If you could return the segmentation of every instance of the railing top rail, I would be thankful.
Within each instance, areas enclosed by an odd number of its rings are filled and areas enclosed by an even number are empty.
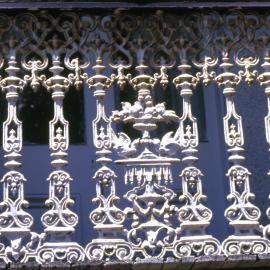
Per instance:
[[[9,9],[13,10],[18,9],[27,9],[31,10],[42,9],[84,9],[86,8],[93,9],[91,8],[106,9],[124,8],[141,9],[166,8],[169,9],[179,8],[188,9],[194,8],[195,9],[200,8],[198,9],[206,8],[204,9],[223,8],[261,8],[270,7],[270,2],[268,1],[204,1],[136,1],[132,2],[128,1],[66,1],[25,1],[21,2],[13,1],[0,1],[0,10],[5,10]]]

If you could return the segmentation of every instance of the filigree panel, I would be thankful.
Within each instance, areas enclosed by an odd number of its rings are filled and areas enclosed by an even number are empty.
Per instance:
[[[0,258],[6,263],[36,260],[41,264],[56,262],[73,263],[87,259],[91,261],[112,260],[133,260],[137,258],[164,258],[172,256],[179,258],[186,256],[260,254],[269,252],[269,226],[262,227],[259,222],[261,210],[251,202],[254,197],[250,187],[250,173],[244,164],[244,138],[243,118],[235,101],[238,89],[242,83],[250,86],[256,78],[265,91],[269,108],[269,15],[263,12],[259,15],[247,12],[231,11],[227,13],[190,11],[185,14],[179,14],[173,11],[150,11],[141,14],[131,11],[117,10],[113,12],[91,13],[87,11],[50,13],[45,11],[32,13],[0,14],[0,48],[1,88],[6,95],[7,105],[7,118],[3,125],[3,146],[5,153],[7,171],[2,180],[4,193],[1,205],[4,209],[0,214],[0,231],[1,235]],[[193,95],[201,82],[207,86],[214,81],[224,94],[226,109],[223,119],[224,137],[228,152],[229,205],[225,212],[225,216],[235,233],[227,237],[222,244],[206,230],[215,216],[207,205],[203,187],[204,178],[202,170],[197,167],[199,142],[198,120],[194,115]],[[80,218],[70,209],[74,202],[70,197],[72,177],[64,168],[68,163],[67,159],[70,138],[69,123],[64,116],[64,100],[67,90],[74,86],[80,92],[85,82],[93,93],[96,103],[96,116],[92,123],[93,143],[96,149],[98,167],[93,176],[97,194],[92,201],[98,205],[89,215],[97,235],[84,249],[70,238]],[[44,232],[40,234],[31,232],[33,217],[23,208],[28,205],[24,198],[25,177],[19,172],[22,144],[22,123],[17,115],[19,94],[28,86],[35,92],[47,89],[51,94],[53,105],[53,118],[49,124],[49,145],[53,169],[48,178],[49,197],[45,204],[50,208],[42,217]],[[134,101],[127,95],[120,108],[106,108],[106,92],[115,85],[125,92],[129,86],[134,92]],[[182,104],[182,113],[168,107],[163,97],[158,100],[156,93],[167,87],[169,82],[175,86]],[[173,180],[172,166],[182,161],[182,170],[180,174],[182,191],[178,199],[171,185]],[[123,182],[130,186],[123,199],[118,195],[117,188]],[[136,131],[133,136],[116,130],[117,123]],[[265,116],[266,141],[270,142],[270,115]],[[120,178],[112,168],[112,162],[122,166],[125,174]],[[119,200],[125,200],[130,206],[121,209],[117,204]],[[162,136],[156,130],[161,123],[165,127]],[[258,68],[261,59],[262,65],[262,69]],[[120,158],[114,161],[114,154]]]

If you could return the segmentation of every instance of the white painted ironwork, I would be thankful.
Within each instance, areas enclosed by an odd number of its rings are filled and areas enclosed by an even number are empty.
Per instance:
[[[225,141],[227,145],[229,155],[228,159],[231,165],[227,173],[230,183],[230,194],[226,197],[233,203],[225,210],[225,216],[234,230],[234,234],[225,239],[222,244],[223,252],[227,255],[252,254],[267,253],[269,244],[261,235],[262,228],[259,223],[261,213],[258,207],[254,205],[251,201],[255,196],[250,189],[249,177],[251,174],[247,168],[242,165],[245,158],[243,155],[244,149],[244,138],[242,122],[242,117],[236,111],[236,107],[234,99],[236,93],[236,89],[239,85],[243,75],[249,85],[253,80],[252,73],[248,71],[250,67],[258,61],[248,58],[244,61],[238,61],[238,64],[245,66],[245,72],[240,71],[238,74],[232,72],[233,65],[230,61],[229,55],[229,50],[223,51],[220,67],[224,71],[215,77],[215,81],[222,90],[225,97],[226,107],[226,114],[223,119]]]
[[[96,196],[93,200],[93,202],[98,203],[98,207],[90,213],[90,221],[95,225],[94,228],[98,233],[98,237],[87,245],[85,251],[89,260],[111,260],[115,259],[122,260],[130,259],[132,250],[130,245],[123,239],[124,229],[125,213],[115,205],[120,198],[116,194],[116,184],[115,182],[117,177],[114,171],[107,166],[113,161],[109,156],[111,154],[112,138],[112,134],[111,123],[106,115],[104,101],[106,93],[111,86],[113,81],[114,80],[102,74],[105,68],[102,64],[102,60],[98,58],[93,68],[96,74],[87,80],[90,89],[93,90],[93,94],[96,99],[96,117],[93,121],[92,125],[93,133],[93,138],[94,144],[97,150],[96,153],[98,157],[96,161],[100,166],[93,177],[93,178],[96,183]]]
[[[172,180],[171,165],[180,160],[173,157],[179,149],[179,145],[172,135],[172,131],[166,133],[160,140],[152,137],[151,132],[156,130],[159,122],[177,122],[180,120],[173,110],[166,110],[165,103],[159,103],[155,105],[152,96],[152,92],[158,81],[162,84],[163,88],[167,83],[167,78],[165,65],[160,68],[160,75],[156,74],[152,77],[146,73],[147,66],[143,64],[144,49],[141,49],[137,56],[139,64],[136,68],[138,75],[133,78],[131,74],[123,75],[123,66],[119,64],[117,77],[120,86],[123,86],[124,79],[128,81],[137,93],[137,100],[132,104],[129,102],[122,102],[122,111],[114,111],[111,118],[114,122],[121,123],[131,123],[134,129],[140,131],[140,137],[133,140],[125,133],[122,132],[117,134],[113,133],[113,147],[119,156],[124,158],[115,162],[126,166],[125,175],[125,182],[136,186],[125,194],[125,198],[131,203],[132,207],[126,208],[125,212],[128,218],[132,220],[131,228],[128,232],[127,237],[127,241],[131,244],[134,255],[141,254],[144,258],[155,257],[164,257],[166,253],[171,252],[179,230],[172,228],[171,219],[175,214],[176,207],[170,203],[177,195],[167,186]]]
[[[51,164],[54,169],[47,179],[49,182],[49,197],[45,203],[50,209],[42,215],[41,220],[45,228],[41,246],[37,250],[37,261],[42,264],[56,262],[62,262],[73,263],[84,260],[84,249],[77,243],[71,241],[71,234],[76,230],[74,229],[78,222],[78,216],[69,208],[75,203],[71,197],[70,184],[73,179],[63,168],[68,164],[67,157],[67,153],[69,145],[69,122],[64,118],[63,111],[63,100],[66,92],[72,83],[69,79],[61,75],[64,69],[61,65],[60,56],[56,47],[55,50],[52,59],[52,65],[49,69],[53,75],[43,82],[48,91],[52,93],[52,97],[54,104],[54,116],[49,125],[49,144],[52,159]],[[32,76],[32,80],[36,80],[36,76]]]
[[[7,107],[7,118],[3,125],[3,149],[4,147],[6,161],[5,166],[8,170],[0,181],[3,183],[3,199],[0,205],[3,210],[0,215],[0,227],[1,243],[0,258],[5,262],[23,262],[27,261],[32,250],[29,245],[25,245],[31,235],[31,227],[33,223],[33,218],[30,214],[26,212],[24,208],[28,206],[28,202],[24,199],[24,184],[26,180],[23,174],[17,170],[22,166],[20,161],[22,146],[22,123],[17,116],[17,101],[26,84],[24,80],[17,76],[20,70],[17,65],[15,48],[11,48],[7,57],[7,66],[5,69],[7,76],[3,78],[0,83],[2,90],[6,93]],[[1,67],[3,67],[3,61],[1,61]]]
[[[264,119],[266,140],[269,145],[270,145],[270,59],[269,50],[267,46],[268,44],[268,39],[264,40],[263,45],[265,46],[264,53],[264,61],[262,65],[263,69],[262,73],[258,75],[257,79],[261,86],[264,87],[264,91],[267,98],[267,106],[268,112]],[[264,227],[264,235],[268,240],[270,236],[270,224],[269,224]],[[266,213],[269,219],[270,219],[270,208],[269,206]],[[270,171],[269,170],[268,175],[270,175]],[[270,199],[270,194],[269,197]]]
[[[193,116],[192,111],[191,98],[193,94],[192,88],[196,87],[200,79],[191,75],[191,67],[184,58],[178,68],[181,73],[173,81],[183,100],[183,112],[180,121],[179,128],[176,133],[182,150],[182,160],[184,168],[180,175],[182,178],[182,193],[179,199],[186,203],[178,209],[178,218],[180,222],[182,236],[181,236],[180,240],[176,241],[174,247],[174,253],[176,257],[210,255],[216,255],[220,253],[220,245],[219,241],[210,235],[207,234],[206,229],[210,224],[212,217],[212,211],[202,203],[207,197],[203,194],[202,185],[202,171],[196,167],[197,155],[198,150],[197,149],[199,142],[197,119]]]
[[[0,213],[0,260],[6,263],[23,263],[34,259],[40,264],[60,263],[71,264],[88,260],[92,261],[133,260],[138,258],[197,257],[207,255],[244,255],[269,253],[269,225],[264,227],[259,224],[260,209],[251,202],[254,196],[250,188],[250,172],[244,165],[244,138],[242,118],[235,103],[237,89],[243,81],[249,86],[256,78],[265,91],[268,103],[268,113],[265,119],[266,141],[270,145],[270,63],[268,35],[269,21],[264,15],[246,14],[235,11],[225,15],[213,12],[182,15],[149,12],[149,16],[139,15],[118,9],[115,14],[95,15],[67,12],[52,15],[47,12],[23,13],[16,15],[0,15],[1,25],[0,55],[6,61],[0,60],[1,76],[0,85],[7,99],[7,118],[3,125],[3,147],[6,159],[5,166],[7,170],[2,179],[3,195],[0,205],[3,209]],[[228,198],[231,202],[224,214],[235,232],[221,243],[206,231],[212,220],[212,211],[203,203],[207,198],[203,191],[203,172],[197,167],[199,142],[198,123],[193,114],[192,96],[200,81],[206,85],[216,81],[225,96],[226,111],[223,119],[225,142],[227,147],[229,167],[227,173],[230,189]],[[70,238],[80,218],[71,209],[73,202],[71,188],[72,178],[66,170],[69,145],[69,123],[63,116],[63,102],[66,91],[73,85],[80,91],[85,80],[96,101],[96,117],[92,123],[93,141],[96,151],[98,168],[93,175],[96,191],[93,202],[99,204],[90,214],[90,219],[98,235],[84,248]],[[22,123],[17,116],[19,95],[28,83],[35,92],[44,85],[51,94],[54,105],[54,115],[49,125],[49,144],[53,169],[48,178],[49,197],[45,204],[50,208],[40,217],[45,228],[41,234],[30,231],[34,219],[24,208],[28,205],[24,193],[25,176],[19,171],[23,140],[22,135]],[[128,91],[129,86],[136,94],[136,101],[130,101],[128,95],[121,109],[107,116],[105,102],[108,90],[114,87],[120,87],[122,91]],[[155,94],[171,83],[178,89],[183,106],[181,118],[163,102],[155,102]],[[140,133],[138,138],[117,130],[115,126],[127,124]],[[172,166],[178,164],[182,159],[181,186],[173,179]],[[172,121],[177,127],[159,136],[157,130],[160,123],[167,124]],[[122,199],[116,192],[124,181],[128,186],[128,190]],[[118,175],[112,168],[113,162],[124,167],[124,176]],[[260,59],[260,52],[264,52],[264,61],[261,74],[256,70]],[[172,186],[172,181],[182,189],[179,200]],[[91,76],[82,72],[90,64],[96,74]],[[117,205],[118,200],[129,203],[129,207],[122,208]],[[180,72],[178,76],[167,70],[176,68],[177,64]],[[110,75],[110,67],[118,72]],[[114,160],[115,153],[119,156],[120,160]],[[158,69],[159,75],[152,72]],[[270,207],[267,214],[270,220]],[[191,71],[198,68],[201,72]]]

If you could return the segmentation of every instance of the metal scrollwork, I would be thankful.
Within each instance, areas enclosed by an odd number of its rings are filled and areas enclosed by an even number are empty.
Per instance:
[[[256,196],[250,192],[249,181],[249,176],[251,173],[244,167],[237,165],[230,167],[227,175],[230,179],[230,184],[232,188],[231,193],[226,197],[234,203],[226,209],[225,215],[227,219],[231,222],[238,220],[244,220],[257,221],[260,216],[260,211],[257,207],[250,203],[250,200]],[[245,207],[241,207],[244,203]]]
[[[22,146],[22,123],[17,116],[17,101],[19,97],[19,93],[24,89],[25,83],[18,75],[19,68],[17,66],[15,51],[11,48],[9,52],[7,67],[5,69],[7,76],[0,81],[1,89],[6,93],[7,105],[7,118],[3,125],[3,148],[6,153],[5,157],[7,161],[5,165],[8,171],[3,177],[1,181],[3,184],[3,200],[0,205],[3,210],[0,214],[0,232],[1,236],[0,253],[0,259],[7,263],[10,262],[23,262],[28,260],[29,250],[22,245],[31,234],[30,230],[33,223],[33,217],[23,209],[28,206],[28,202],[24,198],[24,184],[26,180],[24,176],[17,170],[21,165],[20,161]],[[5,243],[5,239],[8,241]]]
[[[49,144],[51,151],[51,155],[52,159],[51,163],[55,170],[48,176],[49,186],[49,197],[45,203],[50,209],[42,215],[41,220],[45,228],[44,232],[43,243],[37,250],[37,262],[42,263],[62,262],[73,263],[79,261],[83,261],[85,256],[83,248],[77,243],[71,241],[70,234],[75,231],[75,227],[78,222],[78,216],[68,208],[74,204],[74,200],[71,199],[70,184],[72,180],[71,176],[62,169],[67,165],[67,152],[69,145],[69,122],[64,118],[63,111],[63,101],[65,94],[72,82],[67,78],[60,75],[64,68],[60,66],[60,57],[57,45],[54,49],[54,55],[52,65],[49,70],[52,72],[52,76],[45,80],[44,77],[44,84],[48,91],[52,92],[52,98],[54,102],[54,116],[49,125]],[[57,243],[59,238],[63,239],[63,243]]]
[[[179,146],[178,142],[174,139],[173,132],[166,133],[161,140],[151,137],[151,132],[155,130],[158,122],[167,122],[172,121],[177,122],[180,120],[173,110],[167,110],[164,103],[154,104],[151,92],[159,80],[161,84],[166,83],[166,79],[165,67],[161,67],[161,73],[151,76],[146,73],[147,66],[143,65],[143,58],[144,52],[142,48],[137,58],[140,64],[136,68],[138,75],[133,78],[131,74],[123,75],[122,65],[118,67],[118,79],[125,80],[137,91],[137,100],[132,104],[128,102],[122,102],[122,111],[114,111],[110,119],[117,123],[131,123],[134,129],[140,131],[141,137],[133,140],[126,134],[122,132],[117,134],[113,133],[113,148],[119,156],[125,158],[115,162],[126,166],[125,178],[125,182],[136,185],[134,188],[127,192],[125,196],[132,206],[125,209],[126,216],[132,220],[131,229],[128,231],[127,238],[132,247],[134,255],[141,254],[146,258],[153,256],[158,257],[164,257],[167,252],[171,252],[173,244],[177,237],[178,231],[173,228],[170,221],[176,211],[175,206],[169,204],[175,197],[174,192],[165,186],[172,180],[171,171],[171,165],[180,160],[171,157],[177,153]]]
[[[257,60],[247,56],[235,59],[237,64],[245,67],[245,71],[241,71],[237,74],[232,71],[233,65],[230,61],[231,48],[235,45],[235,38],[231,37],[232,43],[229,39],[223,38],[223,44],[234,44],[226,50],[222,49],[222,59],[220,65],[223,72],[215,77],[215,81],[222,90],[225,97],[226,107],[226,114],[223,119],[225,140],[228,150],[229,155],[228,159],[231,164],[227,174],[230,180],[230,193],[227,198],[233,203],[225,210],[225,216],[229,221],[230,225],[234,228],[234,234],[225,239],[222,244],[223,251],[226,255],[245,254],[256,254],[257,251],[267,252],[268,248],[268,242],[260,235],[261,229],[259,219],[261,214],[259,208],[252,204],[250,200],[254,198],[254,194],[250,193],[249,178],[250,172],[241,164],[245,158],[243,155],[244,149],[244,136],[241,116],[237,113],[234,98],[236,93],[236,89],[244,76],[248,86],[253,82],[256,72],[251,72],[250,67],[256,64]],[[251,242],[248,249],[240,248],[235,248],[236,242],[239,247],[244,247],[247,240]],[[264,248],[255,248],[259,244]],[[236,56],[239,57],[239,52]]]
[[[97,162],[100,166],[93,177],[96,183],[96,196],[92,201],[98,204],[98,207],[91,212],[89,217],[91,222],[95,225],[94,227],[98,234],[98,238],[92,240],[86,247],[85,251],[88,259],[92,261],[101,260],[107,260],[116,259],[121,260],[131,258],[132,254],[131,245],[124,240],[124,229],[123,224],[125,220],[125,213],[115,205],[120,198],[116,195],[116,175],[114,171],[107,166],[112,161],[110,157],[107,157],[111,154],[112,138],[112,132],[111,123],[106,115],[104,101],[106,93],[113,83],[113,76],[110,78],[102,74],[105,68],[102,64],[101,58],[98,58],[94,67],[95,75],[91,77],[87,80],[90,89],[93,90],[93,94],[96,99],[96,118],[92,121],[93,129],[93,136],[94,144],[97,150],[96,153],[98,155]]]
[[[196,87],[199,81],[197,77],[193,76],[190,72],[191,67],[186,60],[182,60],[182,62],[178,67],[181,73],[173,81],[181,96],[183,101],[183,112],[180,120],[179,127],[176,133],[176,137],[179,141],[183,157],[182,159],[184,167],[180,175],[182,178],[182,190],[183,194],[179,197],[180,201],[184,201],[185,205],[181,206],[178,211],[178,218],[180,222],[181,234],[182,232],[180,239],[175,242],[174,249],[174,253],[176,257],[190,256],[209,255],[220,254],[220,245],[219,241],[210,235],[207,236],[206,229],[209,225],[212,218],[212,211],[201,203],[208,198],[203,194],[202,185],[202,172],[195,166],[198,159],[196,155],[198,151],[197,149],[199,141],[198,132],[197,119],[192,115],[191,99],[193,92],[192,88]],[[203,80],[206,80],[205,71]]]
[[[265,131],[266,140],[269,146],[270,144],[270,56],[268,47],[269,41],[268,37],[265,36],[265,33],[262,37],[262,48],[264,51],[264,61],[262,65],[263,71],[261,74],[257,74],[257,80],[259,83],[264,89],[265,94],[267,98],[267,107],[268,111],[266,116],[264,117]],[[264,231],[264,236],[268,239],[269,239],[270,231],[270,224],[269,224],[265,226]],[[270,207],[269,207],[266,212],[267,215],[270,220]],[[268,172],[268,175],[270,175],[270,172]]]
[[[268,104],[268,112],[265,118],[266,141],[270,145],[270,68],[269,39],[270,19],[268,14],[233,10],[226,13],[215,11],[191,11],[181,15],[170,11],[146,11],[147,15],[118,8],[113,13],[91,14],[84,10],[49,13],[45,11],[0,14],[0,86],[7,99],[7,118],[3,124],[3,144],[6,172],[2,178],[3,198],[0,204],[0,261],[7,263],[22,263],[35,260],[40,264],[62,263],[69,264],[84,261],[134,260],[138,258],[165,258],[171,256],[182,258],[186,256],[243,255],[269,253],[270,225],[260,226],[260,209],[251,202],[255,197],[250,188],[250,172],[244,165],[244,144],[243,119],[235,100],[237,89],[242,83],[249,86],[256,80],[264,90]],[[224,138],[228,153],[229,168],[227,173],[230,189],[228,197],[230,204],[224,213],[234,232],[221,243],[207,231],[214,217],[206,202],[207,196],[204,192],[204,173],[197,167],[199,142],[198,120],[193,113],[192,95],[202,82],[206,87],[215,81],[225,97],[225,114],[223,118]],[[66,92],[73,86],[80,92],[85,82],[93,93],[96,103],[96,117],[92,120],[93,143],[96,149],[97,168],[92,178],[95,184],[96,194],[92,201],[96,204],[89,216],[97,235],[84,249],[70,238],[80,218],[70,208],[75,203],[71,191],[72,176],[63,168],[68,165],[69,133],[69,122],[64,118],[63,103]],[[23,145],[22,123],[17,115],[20,104],[20,94],[29,86],[34,91],[43,91],[45,87],[51,94],[54,105],[53,118],[49,124],[49,142],[52,170],[48,177],[49,197],[45,202],[49,208],[41,218],[45,228],[42,234],[31,231],[34,218],[24,209],[28,206],[24,191],[26,180],[20,170]],[[135,101],[126,94],[126,100],[107,117],[106,100],[108,90],[114,87],[124,95],[131,87],[136,93]],[[168,86],[178,89],[182,105],[181,117],[161,97]],[[123,182],[131,186],[123,197],[130,207],[122,208],[118,204],[121,199],[116,190],[117,184],[122,180],[113,169],[112,161],[124,167]],[[178,200],[172,187],[174,166],[181,161],[182,165],[180,177],[182,190]],[[124,126],[136,130],[136,138],[127,131],[117,132]],[[90,62],[95,74],[89,75]],[[166,124],[170,124],[170,130],[163,131]],[[270,219],[270,207],[266,213]],[[120,157],[114,161],[114,154]],[[176,75],[177,65],[180,74]],[[117,74],[110,74],[111,70]]]

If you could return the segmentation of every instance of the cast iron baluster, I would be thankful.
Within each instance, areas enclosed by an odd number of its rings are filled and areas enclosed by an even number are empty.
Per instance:
[[[1,238],[7,240],[7,246],[4,246],[1,242],[0,251],[0,258],[5,262],[24,262],[28,260],[28,251],[25,241],[26,237],[31,235],[30,229],[33,223],[33,217],[28,213],[23,210],[23,208],[28,206],[28,202],[24,198],[24,183],[26,180],[24,176],[17,169],[22,166],[20,160],[23,141],[22,134],[22,123],[17,116],[17,102],[20,92],[22,92],[25,86],[26,82],[17,76],[19,69],[17,66],[15,50],[11,49],[8,56],[8,65],[5,70],[8,76],[2,79],[0,83],[2,90],[6,93],[7,105],[7,118],[3,125],[3,148],[6,153],[5,158],[7,159],[5,166],[8,171],[1,180],[3,184],[3,200],[0,205],[4,210],[0,215],[0,230]]]
[[[225,141],[227,145],[229,155],[228,159],[231,165],[227,173],[230,181],[230,193],[227,198],[233,203],[225,210],[225,216],[228,220],[230,225],[234,228],[234,234],[225,239],[222,244],[222,248],[225,255],[248,254],[258,254],[268,252],[268,242],[260,236],[261,228],[259,220],[261,214],[259,208],[250,202],[255,196],[250,190],[249,176],[251,174],[247,168],[242,165],[245,158],[243,155],[244,149],[244,138],[241,115],[237,114],[234,99],[237,87],[240,83],[244,73],[240,71],[238,74],[232,72],[233,64],[230,63],[229,52],[224,52],[222,56],[222,62],[220,66],[223,72],[215,77],[215,81],[222,90],[225,97],[226,107],[226,114],[223,119]]]
[[[198,133],[197,119],[192,115],[191,99],[193,92],[192,88],[197,86],[199,79],[191,75],[191,67],[184,59],[178,67],[181,73],[181,74],[172,81],[180,92],[183,102],[183,112],[180,121],[180,125],[175,137],[178,137],[179,143],[182,149],[182,159],[184,168],[180,175],[182,178],[182,188],[183,194],[179,197],[180,201],[184,201],[185,205],[181,207],[178,212],[178,218],[180,222],[181,231],[183,236],[175,244],[174,251],[175,257],[210,255],[215,255],[220,253],[220,244],[218,240],[206,233],[206,229],[210,224],[212,217],[212,211],[203,204],[203,201],[207,199],[207,196],[203,194],[202,185],[202,172],[196,167],[199,138]]]
[[[93,177],[96,182],[96,196],[92,201],[98,203],[98,207],[90,213],[90,221],[95,225],[94,228],[98,233],[98,237],[90,242],[85,249],[86,254],[89,260],[108,260],[117,259],[121,260],[130,258],[131,254],[131,246],[122,238],[124,230],[123,225],[125,218],[124,212],[115,205],[119,198],[116,194],[116,188],[115,181],[117,177],[114,171],[108,167],[108,164],[112,162],[111,158],[108,156],[111,154],[112,134],[111,124],[105,113],[104,102],[106,93],[111,86],[113,79],[102,74],[105,68],[102,64],[102,60],[98,58],[94,67],[95,75],[91,77],[87,81],[90,89],[93,90],[93,94],[96,99],[96,118],[92,121],[93,136],[94,144],[97,150],[96,153],[99,156],[96,161],[100,166]]]
[[[70,183],[72,180],[71,176],[62,169],[69,163],[66,159],[69,145],[69,122],[64,118],[63,111],[63,100],[65,96],[65,92],[69,89],[71,82],[68,78],[61,76],[61,72],[65,69],[59,65],[61,65],[58,53],[56,52],[52,54],[52,66],[49,70],[52,72],[52,76],[45,81],[45,85],[48,91],[52,92],[52,98],[54,102],[54,117],[49,124],[49,143],[52,159],[51,163],[54,168],[53,172],[48,176],[49,186],[49,197],[45,203],[51,209],[44,213],[41,219],[45,229],[45,237],[43,245],[38,249],[37,260],[41,263],[62,262],[73,263],[84,260],[84,250],[79,244],[71,241],[71,234],[75,231],[75,227],[78,222],[78,216],[68,208],[75,203],[70,196]]]

